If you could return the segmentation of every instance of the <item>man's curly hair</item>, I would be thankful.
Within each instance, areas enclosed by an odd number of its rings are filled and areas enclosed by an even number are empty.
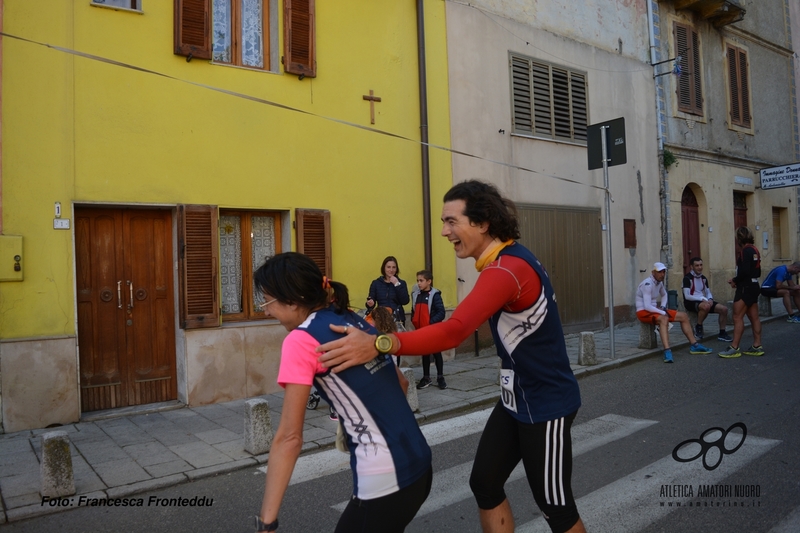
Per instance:
[[[512,201],[502,196],[494,185],[476,180],[470,180],[454,185],[444,196],[444,203],[456,200],[464,200],[466,205],[463,213],[472,223],[479,224],[485,222],[489,224],[488,231],[489,235],[502,241],[520,238],[516,206]]]

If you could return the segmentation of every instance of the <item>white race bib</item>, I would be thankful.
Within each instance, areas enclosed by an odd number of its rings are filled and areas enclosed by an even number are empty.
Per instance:
[[[501,398],[503,405],[512,412],[517,412],[517,407],[514,390],[514,371],[510,369],[501,369],[500,372]]]

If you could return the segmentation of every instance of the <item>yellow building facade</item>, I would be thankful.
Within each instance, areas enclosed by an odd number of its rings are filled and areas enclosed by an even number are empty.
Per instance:
[[[3,427],[5,432],[75,422],[88,411],[167,401],[199,405],[275,392],[283,327],[259,313],[249,274],[267,255],[292,250],[310,253],[332,276],[350,287],[353,306],[360,307],[385,255],[396,255],[405,280],[425,266],[416,3],[412,2],[335,2],[184,0],[2,0],[2,20],[2,262],[16,261],[20,266],[0,275],[0,375]],[[428,128],[431,145],[450,146],[444,3],[427,1],[424,8],[427,79]],[[429,151],[433,230],[431,259],[448,307],[455,305],[456,279],[453,255],[444,239],[436,238],[441,197],[452,183],[451,158],[446,150]],[[297,56],[305,54],[308,70],[292,75]],[[203,30],[180,25],[195,16]],[[210,46],[195,48],[192,39]]]

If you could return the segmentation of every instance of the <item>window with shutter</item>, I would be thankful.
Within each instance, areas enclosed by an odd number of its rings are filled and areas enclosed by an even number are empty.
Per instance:
[[[729,45],[727,47],[727,61],[729,80],[730,124],[750,129],[751,125],[749,78],[747,56],[747,52],[740,48]]]
[[[315,0],[284,0],[284,68],[287,73],[295,74],[305,77],[316,77],[315,36]]]
[[[175,0],[175,54],[210,59],[217,63],[223,63],[250,68],[270,70],[270,0]]]
[[[577,72],[534,60],[527,57],[510,54],[513,132],[518,134],[577,142],[585,145],[588,114],[586,77],[584,73]]]
[[[325,276],[332,277],[331,250],[331,237],[330,214],[329,210],[296,209],[297,248],[298,252],[307,255],[313,259]]]
[[[219,325],[219,313],[217,255],[218,248],[217,237],[217,208],[213,206],[181,205],[179,209],[179,245],[180,307],[180,327],[187,329],[196,328],[215,327]]]
[[[681,73],[677,80],[677,90],[678,110],[682,112],[697,115],[703,115],[703,105],[699,35],[692,27],[675,22],[674,31],[676,54],[681,57],[680,65]]]

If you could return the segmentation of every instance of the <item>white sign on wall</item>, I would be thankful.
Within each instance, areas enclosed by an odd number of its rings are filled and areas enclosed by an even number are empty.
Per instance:
[[[779,167],[774,167],[760,170],[761,189],[770,189],[800,185],[800,163],[796,163]]]

